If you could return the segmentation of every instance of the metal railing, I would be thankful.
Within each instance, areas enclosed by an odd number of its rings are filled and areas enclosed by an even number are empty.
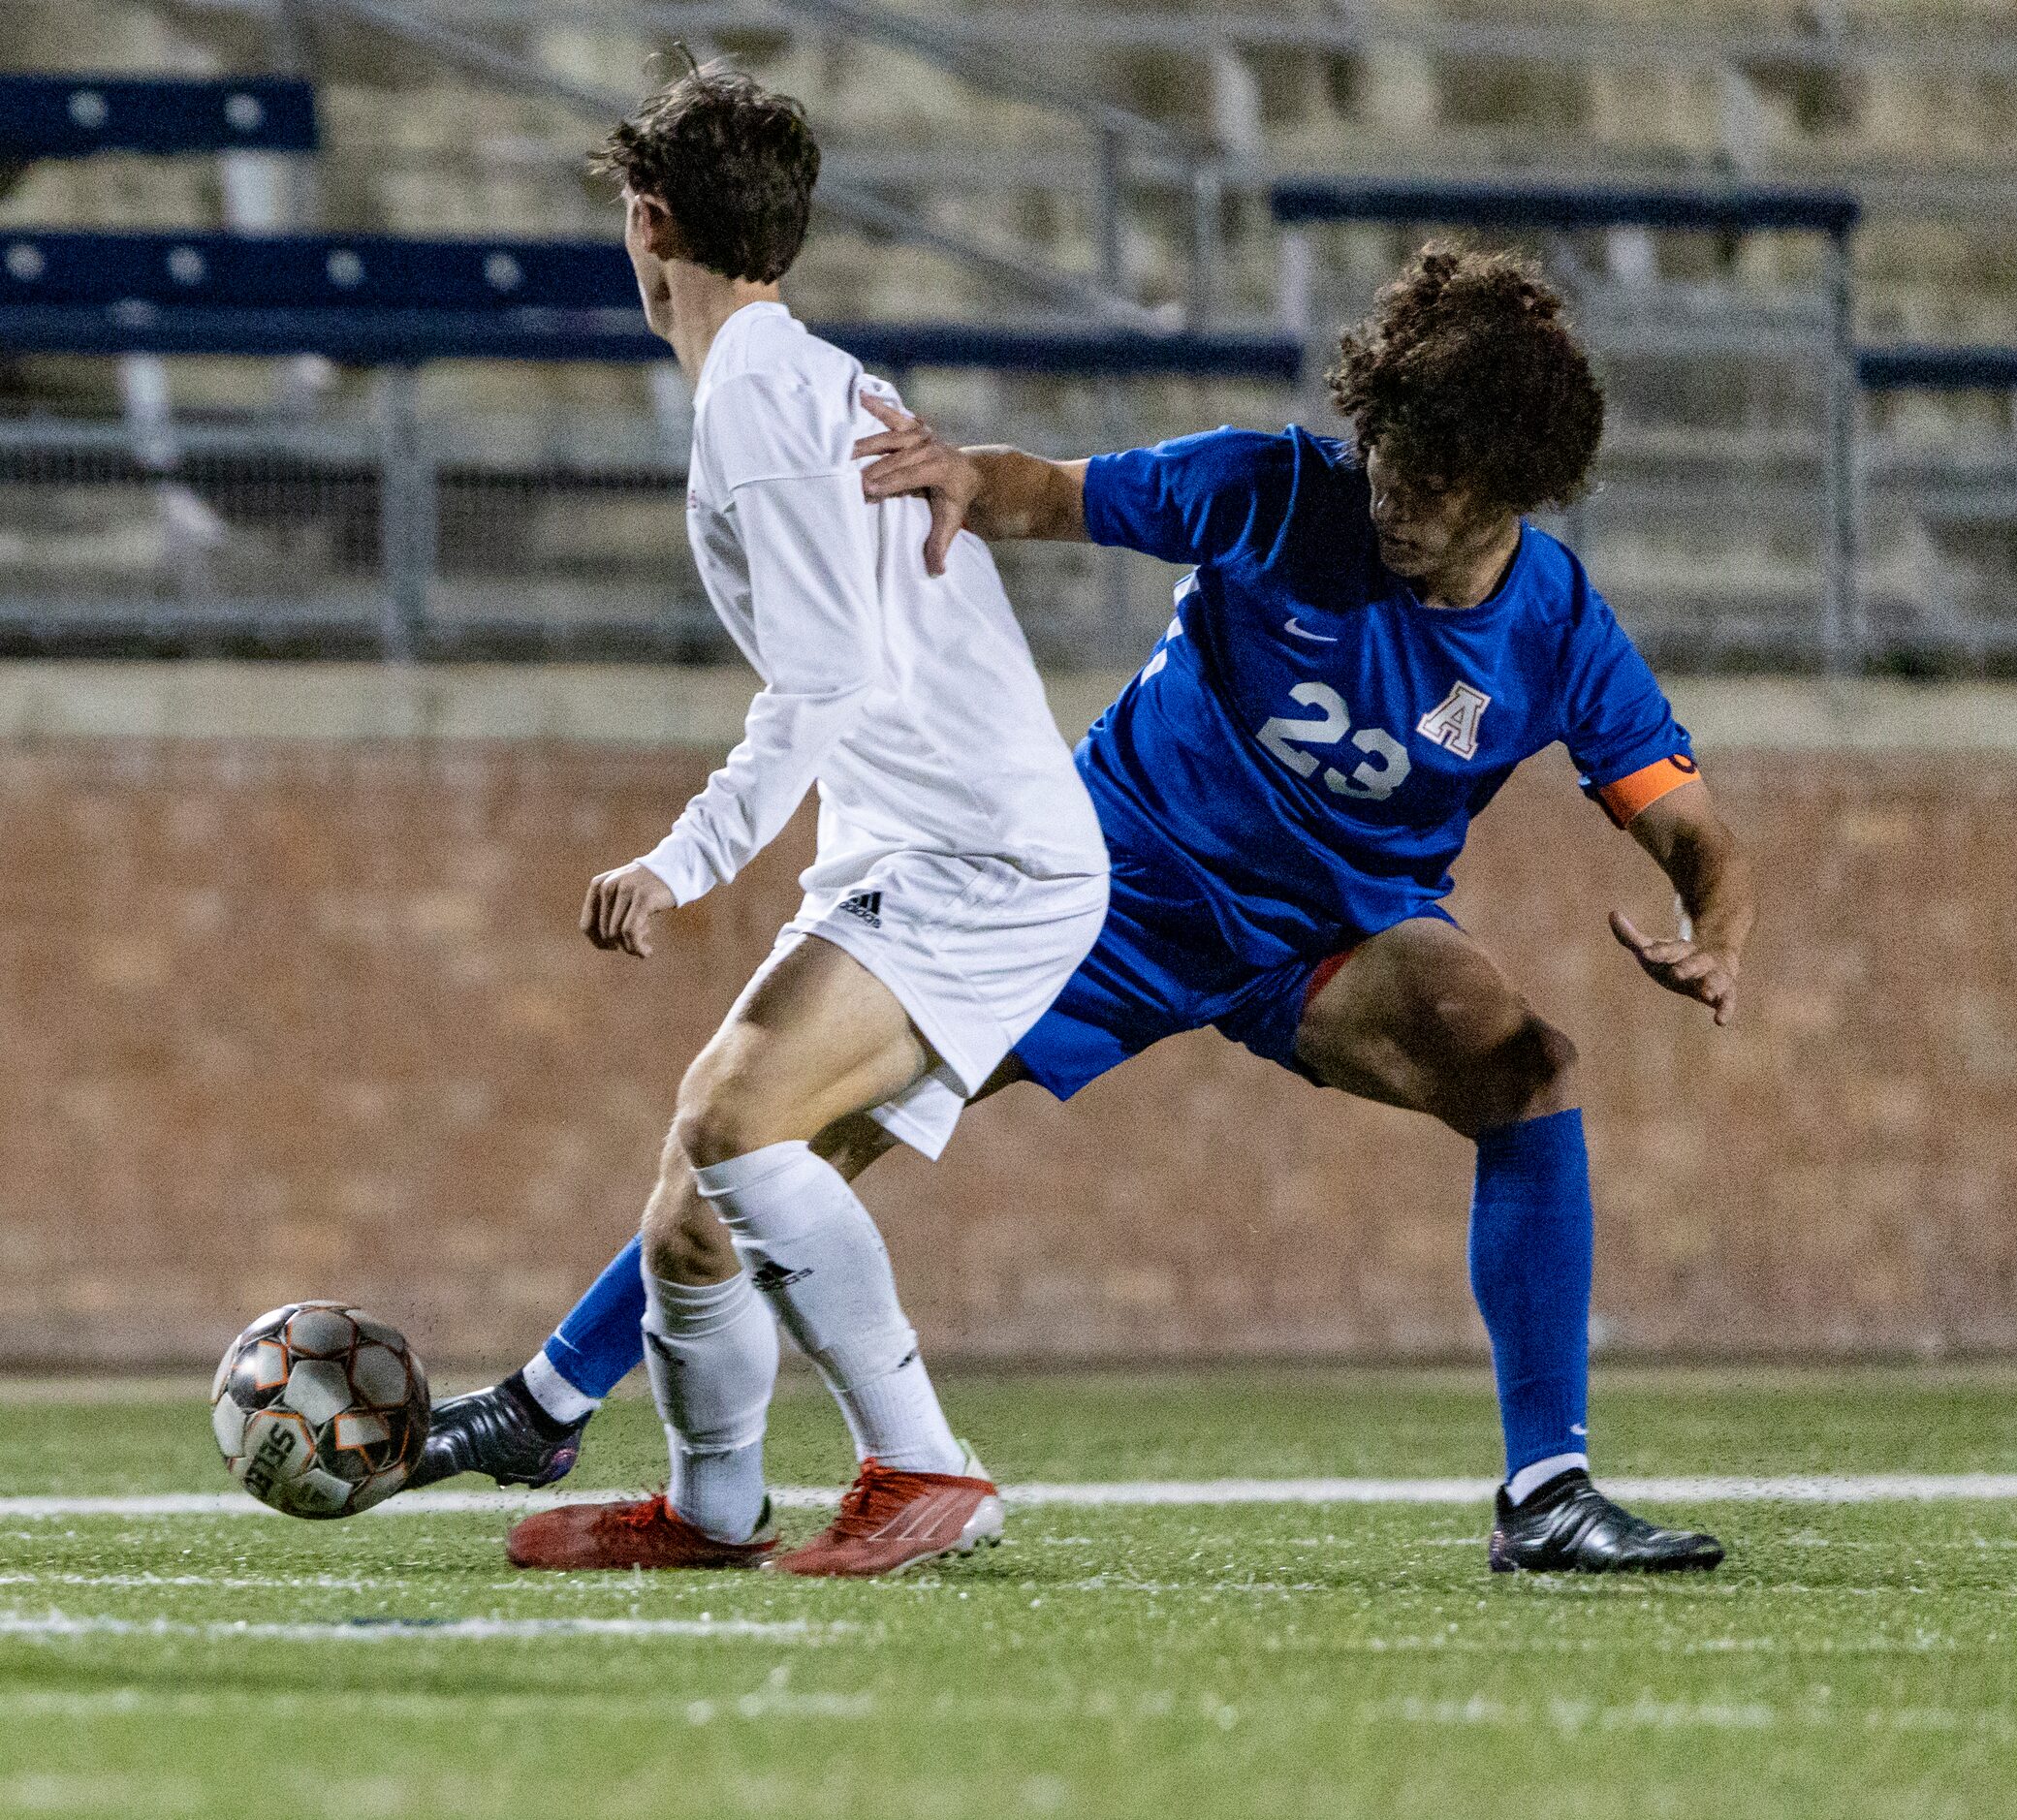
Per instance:
[[[2001,402],[2001,430],[1970,447],[1951,434],[1933,452],[1886,448],[1865,423],[1857,477],[1858,517],[1868,540],[1881,539],[1895,560],[1867,566],[1860,588],[1877,647],[1922,664],[1996,665],[2017,657],[2017,617],[2010,612],[2017,582],[2017,346],[1951,348],[1901,345],[1862,350],[1856,362],[1862,393],[1871,403],[1911,393],[1979,393]]]
[[[148,443],[128,424],[37,416],[0,420],[0,651],[227,652],[424,657],[590,657],[670,662],[733,657],[691,566],[681,511],[688,428],[682,398],[670,413],[510,419],[428,411],[417,368],[403,365],[375,376],[369,412],[317,421],[271,413],[230,421],[178,419],[171,435]],[[1006,437],[1060,455],[1122,446],[1241,415],[1265,424],[1287,393],[1297,350],[1276,340],[1255,349],[1213,339],[1019,331],[902,330],[875,324],[858,341],[914,400],[956,435]],[[1122,665],[1137,657],[1168,617],[1168,584],[1156,565],[1114,550],[1026,546],[998,556],[1038,654],[1065,667]],[[1207,387],[1174,423],[1171,387]],[[0,340],[21,314],[0,306]],[[623,359],[651,353],[633,335]],[[609,352],[576,341],[576,359]]]
[[[685,424],[646,415],[470,417],[428,407],[411,371],[378,378],[367,413],[331,420],[180,421],[170,447],[146,447],[119,422],[0,418],[0,649],[17,652],[192,652],[698,660],[731,656],[701,592],[682,536]],[[1814,667],[1823,649],[1812,611],[1827,444],[1807,420],[1811,391],[1759,421],[1649,419],[1631,373],[1638,357],[1603,357],[1619,418],[1572,542],[1649,656],[1672,671]],[[1921,445],[1868,424],[1859,463],[1859,590],[1865,668],[2002,667],[2017,657],[2017,441],[2011,421],[1985,417],[1979,436]],[[1237,420],[1266,428],[1291,413],[1292,392],[1277,379],[1243,391],[1194,382],[916,370],[905,393],[953,434],[1076,455]],[[995,554],[1041,658],[1061,668],[1122,666],[1140,657],[1167,617],[1171,572],[1145,560],[1077,546],[1000,546]],[[1682,366],[1705,395],[1742,389],[1756,353],[1731,358],[1706,347]],[[1805,341],[1787,329],[1791,364],[1812,363],[1813,317]]]
[[[1502,180],[1493,182],[1403,181],[1321,176],[1280,179],[1270,192],[1273,214],[1284,231],[1281,288],[1287,319],[1308,328],[1318,315],[1311,296],[1318,267],[1304,234],[1312,226],[1329,223],[1461,224],[1491,229],[1567,232],[1629,227],[1668,232],[1744,234],[1786,232],[1819,234],[1826,248],[1815,349],[1823,373],[1824,479],[1820,636],[1828,669],[1844,674],[1861,667],[1866,647],[1855,584],[1854,405],[1856,382],[1849,242],[1862,211],[1856,198],[1844,191],[1763,186],[1553,185]]]
[[[979,4],[934,11],[922,25],[939,58],[962,55],[977,69],[997,61],[1022,72],[1116,52],[1146,51],[1213,62],[1287,52],[1346,59],[1380,50],[1543,69],[1664,69],[1714,73],[1726,82],[1714,157],[1681,156],[1682,172],[1705,177],[1720,167],[1761,176],[1752,128],[1765,106],[1756,89],[1767,75],[1804,74],[1842,82],[1883,69],[1999,79],[2017,72],[2017,34],[1953,17],[1929,30],[1898,23],[1858,24],[1851,16],[1805,30],[1758,23],[1740,15],[1721,24],[1598,15],[1556,19],[1527,10],[1517,16],[1371,6],[1154,8],[1142,5]],[[528,25],[604,30],[629,17],[669,35],[700,38],[734,31],[797,32],[807,20],[790,0],[412,0],[407,10],[426,18],[479,30]],[[2017,168],[1962,169],[1884,156],[1851,160],[1832,151],[1817,153],[1809,173],[1853,183],[1872,207],[2007,221],[2017,217]],[[1609,151],[1602,172],[1560,162],[1534,144],[1518,159],[1519,173],[1542,180],[1677,175],[1674,153]],[[1410,158],[1452,175],[1490,175],[1496,157],[1432,145],[1411,147]],[[204,11],[268,17],[306,0],[194,0]],[[1265,184],[1269,172],[1235,155],[1220,168],[1220,179],[1233,193]],[[1003,153],[978,173],[1009,186],[1032,180],[1024,160]]]
[[[1058,266],[1040,250],[1027,246],[1005,250],[907,209],[865,184],[832,176],[821,183],[817,205],[856,228],[934,251],[1014,293],[1060,309],[1105,321],[1148,327],[1168,326],[1162,317],[1126,296],[1119,280],[1119,170],[1102,166],[1101,219],[1110,227],[1111,250],[1103,244],[1098,277],[1090,280]],[[507,88],[557,102],[604,128],[635,108],[639,97],[571,79],[419,9],[388,0],[281,0],[304,38],[322,21],[339,22],[378,32],[453,67]],[[1100,116],[1101,144],[1118,144],[1130,130],[1120,110]],[[1045,96],[1011,83],[998,72],[995,85],[1038,107],[1054,105]],[[621,20],[605,12],[605,26]],[[818,0],[793,0],[809,8]]]
[[[1126,192],[1138,162],[1155,177],[1178,184],[1187,197],[1187,327],[1207,329],[1215,315],[1213,281],[1221,261],[1220,224],[1229,162],[1208,140],[1176,130],[1024,67],[1015,48],[980,44],[959,32],[952,19],[903,14],[861,0],[771,0],[795,19],[884,45],[931,64],[976,88],[1072,121],[1090,135],[1096,148],[1095,240],[1100,283],[1112,295],[1126,292],[1122,236]],[[666,10],[647,4],[637,7],[639,16],[665,20]]]
[[[329,641],[396,653],[503,647],[681,655],[713,633],[679,576],[684,554],[641,525],[678,492],[682,452],[499,463],[485,457],[489,429],[425,419],[410,372],[388,372],[363,428],[270,422],[181,426],[150,452],[143,425],[11,424],[0,502],[118,502],[110,536],[70,538],[70,567],[0,522],[0,549],[27,551],[0,612],[14,639],[67,642],[90,621],[108,638],[307,640],[319,615]],[[1858,497],[1882,503],[1887,526],[1964,523],[1991,541],[2017,518],[2001,455],[1964,472],[1871,455],[1857,471],[1847,239],[1855,204],[1836,192],[1552,184],[1400,181],[1351,177],[1278,183],[1284,314],[1313,332],[1313,258],[1296,220],[1465,221],[1541,232],[1562,250],[1581,228],[1816,230],[1826,237],[1820,295],[1793,307],[1733,310],[1727,288],[1676,310],[1683,287],[1585,286],[1577,300],[1598,353],[1623,363],[1750,358],[1817,365],[1819,436],[1777,467],[1747,447],[1728,477],[1698,478],[1642,424],[1613,443],[1599,498],[1570,528],[1653,597],[1701,598],[1675,560],[1619,561],[1657,518],[1756,507],[1761,539],[1776,549],[1811,536],[1814,493],[1822,495],[1820,648],[1839,670],[1892,658],[1901,634],[1864,619],[1873,589],[1857,585]],[[485,78],[609,118],[632,98],[575,82],[462,29],[459,20],[647,20],[665,30],[765,21],[881,43],[1088,131],[1097,142],[1097,275],[1088,278],[944,231],[864,185],[826,186],[859,226],[916,239],[1074,316],[1160,329],[1165,320],[1120,294],[1124,184],[1191,186],[1192,316],[1209,311],[1220,187],[1257,178],[1188,139],[1019,67],[987,33],[1026,33],[1029,16],[988,8],[921,21],[859,0],[757,0],[524,10],[508,0],[395,5],[387,0],[201,0],[293,22],[337,19],[384,33]],[[402,326],[384,313],[303,312],[311,321],[239,320],[232,332],[169,294],[146,321],[125,304],[106,308],[92,330],[17,312],[0,327],[18,346],[135,354],[316,352],[367,364],[487,354],[541,359],[657,359],[624,301],[623,324],[486,316],[480,326],[429,308]],[[1045,19],[1065,43],[1132,30],[1208,43],[1311,44],[1391,32],[1467,49],[1506,31],[1537,53],[1589,58],[1645,34],[1355,15],[1343,21],[1249,14],[1147,16],[1098,10]],[[1104,330],[1017,345],[1011,329],[983,363],[1000,371],[1100,373],[1095,435],[1068,413],[1029,414],[1038,433],[1072,421],[1083,447],[1124,443],[1197,425],[1180,421],[1130,423],[1113,406],[1117,370],[1184,372],[1188,349],[1142,335],[1119,369]],[[1096,588],[1067,576],[1053,649],[1082,660],[1124,653],[1160,608],[1112,566]],[[1704,660],[1781,647],[1805,584],[1773,555],[1743,582],[1762,605],[1712,648],[1670,642],[1657,613],[1641,628],[1658,652]],[[1976,352],[1971,381],[1953,379],[1952,351],[1892,350],[1864,355],[1865,385],[2005,385],[2007,355]],[[1909,635],[1976,654],[2017,648],[1978,589],[1955,611],[1921,613]],[[889,368],[935,359],[930,329],[861,324],[867,357]],[[566,543],[568,525],[595,516],[623,531],[596,547]],[[290,548],[321,578],[307,601],[284,593],[301,572],[270,554]],[[1733,54],[1727,35],[1682,33],[1665,49]],[[1228,365],[1254,352],[1231,335],[1213,348]],[[517,553],[494,577],[469,564],[504,549]],[[540,563],[566,545],[577,572]],[[969,426],[1001,434],[993,404]],[[1270,353],[1250,373],[1279,377]]]
[[[681,527],[682,463],[657,443],[648,421],[601,423],[585,461],[525,446],[499,455],[500,425],[425,420],[410,370],[382,375],[374,414],[332,423],[181,423],[170,454],[138,453],[123,425],[100,421],[0,420],[0,536],[11,557],[0,602],[0,638],[13,651],[155,651],[352,656],[568,655],[667,660],[716,653],[717,630],[693,582]]]

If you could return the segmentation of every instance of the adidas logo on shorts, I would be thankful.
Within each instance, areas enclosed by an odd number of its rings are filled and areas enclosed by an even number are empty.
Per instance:
[[[811,1268],[791,1268],[766,1257],[750,1273],[754,1286],[765,1293],[775,1293],[801,1281],[812,1274]]]
[[[837,907],[840,912],[857,918],[869,926],[878,928],[883,925],[880,915],[881,892],[875,891],[859,893],[844,899]]]

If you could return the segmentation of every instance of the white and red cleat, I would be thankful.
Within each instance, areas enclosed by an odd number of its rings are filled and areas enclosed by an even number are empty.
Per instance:
[[[871,1459],[865,1461],[834,1522],[809,1542],[775,1558],[771,1564],[775,1570],[804,1576],[868,1577],[897,1574],[921,1563],[998,1543],[1004,1526],[1004,1507],[998,1491],[968,1448],[962,1475],[893,1470]]]
[[[655,1569],[717,1570],[761,1567],[777,1546],[767,1504],[755,1535],[744,1543],[720,1542],[669,1509],[662,1494],[636,1500],[571,1504],[536,1513],[514,1525],[507,1538],[507,1556],[516,1568],[544,1570]]]

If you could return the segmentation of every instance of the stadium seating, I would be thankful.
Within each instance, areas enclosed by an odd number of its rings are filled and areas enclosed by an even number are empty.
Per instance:
[[[241,235],[168,233],[113,235],[37,231],[0,238],[0,346],[59,353],[154,353],[259,356],[308,354],[371,366],[448,359],[506,359],[546,362],[664,361],[669,351],[638,319],[634,277],[620,247],[608,241],[433,240],[379,235]],[[892,322],[826,324],[820,329],[868,362],[899,369],[933,366],[1053,374],[1191,374],[1295,381],[1303,362],[1300,339],[1282,332],[1156,334],[1120,329]]]
[[[1946,348],[1910,344],[1863,349],[1858,361],[1859,382],[1866,392],[2010,391],[2017,393],[2017,347],[1977,347]]]
[[[47,76],[0,73],[0,163],[82,158],[104,152],[169,154],[237,152],[313,153],[319,145],[312,87],[301,79],[264,78],[222,79]]]
[[[1151,13],[1113,0],[1072,8],[978,0],[964,10],[906,16],[908,34],[948,34],[1009,68],[1069,69],[1073,84],[1227,148],[1226,262],[1214,287],[1233,320],[1274,315],[1282,295],[1264,185],[1280,169],[1498,176],[1510,198],[1602,179],[1619,190],[1685,191],[1705,177],[1800,193],[1847,181],[1870,204],[1856,241],[1857,320],[1867,338],[1936,344],[2017,341],[2017,216],[1999,158],[2017,129],[1994,43],[1948,19],[1926,31],[1780,25],[1720,0],[1682,23],[1642,9],[1556,21],[1502,0],[1449,11],[1335,13],[1319,6]],[[487,255],[610,232],[607,199],[581,175],[591,120],[552,92],[514,92],[361,30],[321,30],[311,49],[322,136],[313,219],[363,265],[350,306],[203,304],[205,277],[164,276],[161,294],[65,303],[0,279],[0,330],[21,356],[38,350],[316,354],[347,363],[449,360],[427,382],[438,421],[503,410],[560,421],[589,411],[613,447],[657,408],[643,360],[655,354],[619,281],[587,301],[546,300],[537,273],[501,285],[478,261],[400,302],[377,291],[398,243],[465,235]],[[1661,655],[1719,663],[1811,644],[1821,404],[1797,305],[1820,268],[1801,235],[1675,235],[1659,222],[1601,227],[1537,218],[1529,200],[1518,235],[1542,241],[1604,356],[1613,415],[1601,491],[1576,530]],[[972,370],[935,392],[942,420],[1070,450],[1139,433],[1323,410],[1320,394],[1284,399],[1291,352],[1279,331],[1204,338],[977,330],[1016,311],[994,278],[924,248],[835,231],[828,224],[794,277],[794,301],[877,363]],[[1041,108],[984,92],[889,39],[790,27],[791,8],[704,11],[712,45],[808,100],[835,173],[983,238],[1020,237],[1067,267],[1095,264],[1090,151]],[[39,240],[30,229],[152,229],[200,260],[223,211],[201,163],[132,158],[31,167],[0,201],[0,249]],[[2011,459],[2007,424],[1978,398],[1893,386],[1880,350],[1861,369],[1887,396],[1867,418],[1866,482],[1981,495]],[[22,0],[21,54],[58,70],[80,44],[109,65],[259,67],[235,8],[132,9],[98,0]],[[631,7],[516,25],[466,0],[452,15],[575,91],[628,92],[662,41],[662,22]],[[1316,235],[1324,315],[1350,314],[1426,229],[1403,195],[1385,211]],[[1124,221],[1124,265],[1137,297],[1175,309],[1184,295],[1182,205],[1148,183]],[[205,361],[177,367],[177,402],[224,410],[267,405],[274,384],[263,362]],[[17,360],[7,373],[16,399],[110,403],[107,369]],[[1875,516],[1867,546],[1930,519],[1903,497]],[[353,366],[323,380],[331,411],[367,405]],[[1090,391],[1050,383],[1070,373],[1106,375]],[[1114,411],[1114,375],[1125,372],[1129,408]],[[1021,391],[988,375],[1029,373]]]
[[[1994,29],[1920,4],[1855,20],[1852,35],[1784,9],[1719,0],[1685,15],[1644,4],[1558,18],[1510,0],[1339,14],[1311,0],[1266,8],[1146,10],[1125,0],[1015,5],[981,0],[923,21],[1011,67],[1068,73],[1074,85],[1187,130],[1209,132],[1249,168],[1702,178],[1719,170],[1753,180],[1855,182],[1875,204],[1860,255],[1868,329],[1938,341],[2017,339],[2009,151],[2017,120]],[[1066,263],[1091,263],[1087,148],[1042,110],[988,96],[885,43],[779,27],[789,15],[725,5],[693,9],[697,31],[806,100],[828,141],[835,173],[864,175],[982,234],[1008,223]],[[541,96],[509,94],[358,32],[326,32],[315,46],[329,226],[425,235],[488,231],[575,235],[599,205],[579,180],[588,130],[579,113]],[[150,10],[101,0],[23,0],[11,10],[20,66],[60,70],[78,54],[125,68],[248,66],[247,15],[228,6]],[[663,25],[637,8],[615,5],[541,23],[500,5],[495,35],[557,77],[628,92],[666,45]],[[820,315],[899,315],[923,273],[965,313],[987,315],[990,298],[930,262],[885,249],[832,246],[807,272]],[[5,219],[103,225],[195,225],[177,186],[108,190],[42,173],[5,204]],[[1182,296],[1175,213],[1147,207],[1128,222],[1126,257],[1150,299]],[[1275,273],[1263,237],[1236,232],[1222,289],[1236,311],[1265,312]],[[1779,251],[1750,251],[1741,278],[1776,270]],[[452,16],[485,27],[483,0],[468,0]]]

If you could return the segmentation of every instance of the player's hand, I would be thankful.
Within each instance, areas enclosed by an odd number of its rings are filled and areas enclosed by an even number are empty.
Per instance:
[[[638,861],[599,875],[590,883],[580,918],[580,928],[597,948],[624,952],[643,958],[653,953],[648,925],[655,913],[675,907],[675,895],[663,880]]]
[[[1618,942],[1632,954],[1648,976],[1667,989],[1709,1005],[1718,1027],[1729,1024],[1734,1017],[1738,963],[1734,956],[1723,954],[1685,938],[1653,939],[1641,933],[1622,912],[1613,910],[1608,921]]]
[[[979,466],[959,448],[941,439],[930,425],[875,396],[864,393],[859,402],[889,428],[857,441],[852,452],[856,457],[876,457],[863,473],[864,493],[871,502],[903,495],[922,495],[929,501],[932,519],[925,548],[925,565],[929,576],[943,576],[952,541],[964,526],[980,484]]]

